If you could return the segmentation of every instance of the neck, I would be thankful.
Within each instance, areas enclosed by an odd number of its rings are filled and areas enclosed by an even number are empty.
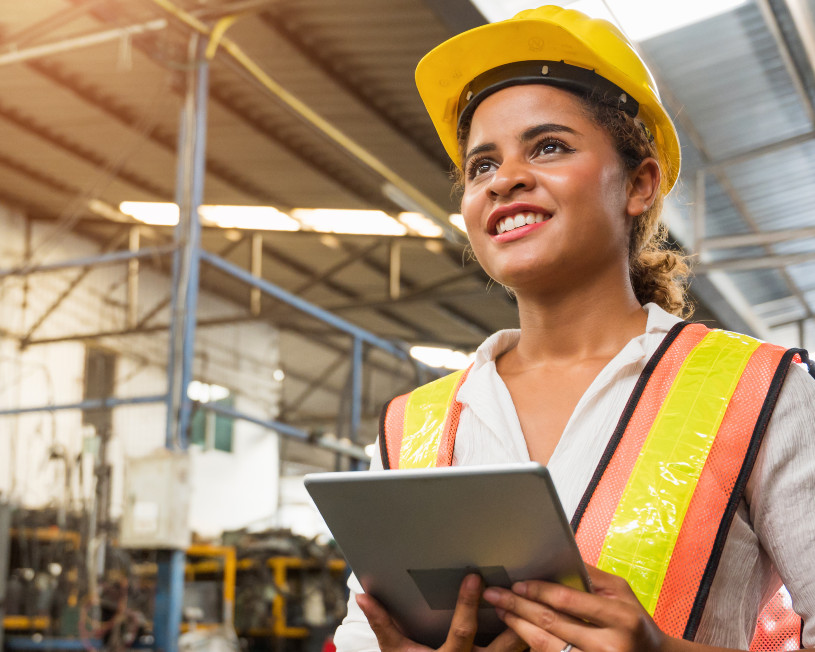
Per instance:
[[[518,345],[514,350],[517,364],[524,367],[544,364],[566,365],[597,358],[613,358],[629,340],[644,332],[647,319],[647,315],[637,300],[630,285],[626,283],[616,288],[573,288],[559,296],[530,296],[518,295],[521,335]]]

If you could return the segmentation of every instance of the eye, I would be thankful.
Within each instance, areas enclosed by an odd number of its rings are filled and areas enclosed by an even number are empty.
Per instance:
[[[494,167],[494,162],[487,158],[477,158],[469,160],[467,167],[467,178],[472,179],[488,172]]]
[[[535,146],[535,155],[547,155],[572,152],[575,150],[563,142],[557,139],[549,137],[542,140]]]

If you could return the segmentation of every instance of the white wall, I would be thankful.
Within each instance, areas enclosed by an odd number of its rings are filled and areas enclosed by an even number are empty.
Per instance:
[[[28,332],[79,272],[72,270],[0,279],[0,409],[82,401],[85,348],[83,341],[36,345],[20,351],[16,338]],[[232,453],[194,450],[191,520],[194,530],[208,535],[274,518],[279,500],[278,436],[249,422],[239,421],[235,425]],[[64,466],[48,458],[53,449],[65,450],[72,460],[81,452],[87,429],[82,427],[80,412],[73,410],[0,418],[0,493],[30,507],[53,504],[65,498]],[[268,324],[249,322],[234,325],[198,329],[194,370],[196,379],[223,385],[234,391],[238,410],[269,420],[277,416],[280,388],[271,375],[278,365],[278,332]],[[36,339],[125,328],[125,265],[96,267],[34,333]],[[137,336],[105,338],[98,343],[117,353],[116,397],[164,394],[166,385],[167,334],[159,332]],[[113,466],[112,512],[117,516],[122,510],[122,467],[126,457],[138,457],[164,445],[166,416],[163,404],[117,407],[113,412],[113,433],[108,457]],[[54,238],[52,224],[33,222],[31,243],[36,264],[98,254],[97,244],[66,232]],[[0,205],[0,270],[22,265],[25,248],[25,217]],[[170,279],[144,265],[140,278],[139,312],[145,314],[170,294]],[[199,319],[245,314],[246,308],[203,293],[199,302]],[[150,322],[161,325],[170,319],[166,308]],[[78,479],[74,473],[74,493],[78,495]]]

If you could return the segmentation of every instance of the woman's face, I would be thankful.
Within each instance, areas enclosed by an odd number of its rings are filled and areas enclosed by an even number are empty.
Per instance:
[[[462,167],[465,177],[462,210],[469,238],[477,259],[492,278],[517,292],[559,290],[603,278],[627,279],[630,217],[643,209],[632,205],[630,175],[626,172],[607,132],[588,117],[578,98],[569,93],[547,85],[522,85],[503,89],[486,98],[474,112]]]

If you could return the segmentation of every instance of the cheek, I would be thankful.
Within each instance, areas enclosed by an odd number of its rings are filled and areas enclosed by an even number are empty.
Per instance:
[[[476,233],[477,227],[482,221],[481,211],[482,207],[480,206],[475,193],[471,190],[465,189],[462,195],[460,206],[461,213],[463,217],[468,234],[471,236]]]

